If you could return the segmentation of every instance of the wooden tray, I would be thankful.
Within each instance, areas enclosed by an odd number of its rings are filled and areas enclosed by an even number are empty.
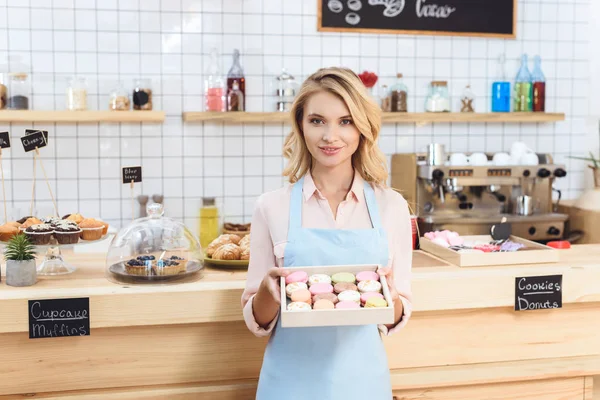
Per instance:
[[[384,297],[388,303],[388,307],[383,308],[338,309],[326,310],[288,311],[286,305],[290,302],[286,295],[285,288],[285,279],[283,276],[280,283],[281,289],[281,327],[306,327],[329,326],[364,325],[377,324],[392,324],[394,321],[394,311],[393,304],[387,283],[386,278],[381,275],[380,280],[382,285]],[[309,276],[313,274],[320,273],[332,275],[338,272],[350,272],[355,274],[364,270],[377,271],[378,265],[367,264],[362,265],[317,266],[311,267],[288,267],[287,269],[294,271],[298,270],[307,272]]]
[[[557,250],[547,246],[515,236],[510,236],[510,240],[514,242],[525,244],[525,247],[515,252],[477,253],[470,254],[458,252],[441,246],[424,237],[420,237],[420,246],[422,250],[435,255],[457,266],[462,267],[505,265],[548,263],[559,262],[559,254]],[[490,235],[477,235],[475,236],[462,236],[467,241],[493,241]]]

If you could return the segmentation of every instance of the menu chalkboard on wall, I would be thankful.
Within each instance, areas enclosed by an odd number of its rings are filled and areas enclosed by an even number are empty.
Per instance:
[[[360,32],[386,34],[400,33],[407,34],[473,36],[511,38],[516,38],[516,18],[517,0],[318,0],[318,31],[353,32]]]

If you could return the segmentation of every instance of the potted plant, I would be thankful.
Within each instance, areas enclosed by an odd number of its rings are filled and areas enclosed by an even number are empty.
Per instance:
[[[569,158],[587,161],[589,162],[588,167],[592,169],[594,176],[594,185],[596,189],[600,188],[600,158],[595,158],[595,157],[591,151],[589,153],[589,157],[579,157],[573,156]]]
[[[6,262],[6,281],[7,285],[20,287],[23,286],[30,286],[35,284],[37,280],[37,275],[35,257],[35,249],[25,234],[22,233],[15,236],[7,243],[4,254]]]

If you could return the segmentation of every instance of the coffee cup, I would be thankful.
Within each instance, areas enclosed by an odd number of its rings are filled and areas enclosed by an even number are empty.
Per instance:
[[[467,156],[463,153],[452,153],[450,156],[450,165],[455,166],[464,166],[468,165],[469,160]]]
[[[495,153],[493,157],[493,161],[494,165],[499,166],[503,166],[510,165],[511,163],[511,157],[508,153],[500,152],[499,153]]]
[[[477,166],[487,165],[488,161],[486,154],[482,153],[474,153],[470,155],[469,160],[470,165]]]
[[[511,157],[515,160],[520,160],[523,154],[529,153],[533,153],[533,151],[528,147],[526,143],[522,142],[514,142],[513,144],[512,142],[510,153]]]
[[[523,165],[538,165],[539,163],[539,159],[537,154],[535,153],[527,153],[522,155],[520,159],[520,163]]]

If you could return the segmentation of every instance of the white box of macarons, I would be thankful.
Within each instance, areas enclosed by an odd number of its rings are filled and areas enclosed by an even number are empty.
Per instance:
[[[289,267],[290,273],[287,277],[281,277],[281,311],[280,315],[282,327],[307,327],[382,324],[392,324],[394,320],[394,309],[386,278],[376,273],[380,265],[349,265],[298,267]]]

